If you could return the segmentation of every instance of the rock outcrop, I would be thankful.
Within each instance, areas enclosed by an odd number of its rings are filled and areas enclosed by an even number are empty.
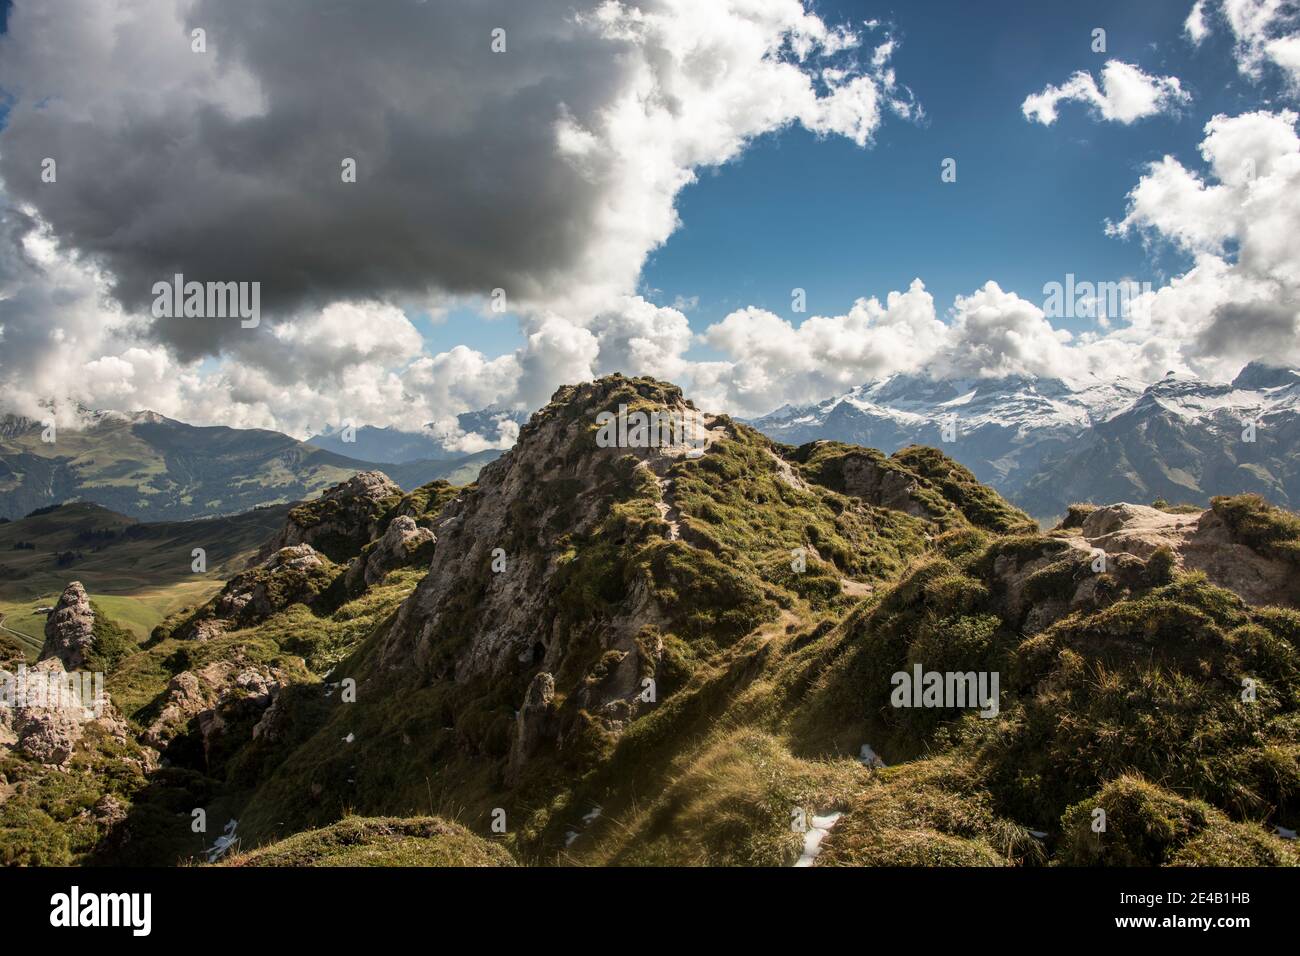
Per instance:
[[[195,640],[209,640],[229,630],[252,626],[295,603],[309,604],[326,588],[338,573],[338,568],[307,543],[285,547],[271,554],[262,564],[240,573],[230,580],[219,594],[178,629],[177,636]]]
[[[934,513],[916,496],[920,486],[916,479],[894,469],[888,469],[864,455],[855,455],[845,461],[843,470],[846,493],[882,507],[929,519],[936,519],[941,516]]]
[[[629,581],[616,610],[597,619],[577,620],[562,604],[579,589],[565,556],[573,541],[590,539],[620,501],[645,492],[659,500],[672,486],[660,480],[676,462],[705,457],[714,443],[727,435],[719,420],[699,412],[673,385],[617,378],[565,388],[522,430],[516,448],[481,471],[475,492],[447,503],[439,515],[430,571],[380,642],[379,663],[384,671],[408,671],[465,684],[474,681],[510,681],[531,701],[541,672],[554,673],[552,695],[565,695],[569,720],[581,709],[612,731],[639,708],[639,676],[655,672],[661,647],[646,635],[665,613],[643,580],[645,568]],[[640,404],[676,418],[678,431],[647,447],[605,447],[597,438],[597,413]],[[547,741],[555,745],[567,722],[553,716],[544,722],[548,734],[533,730],[534,713],[545,707],[539,699],[529,705],[513,746],[513,767]],[[596,673],[597,663],[607,657],[621,661],[616,674]],[[655,523],[655,540],[669,540],[668,523]],[[405,536],[412,532],[405,523],[393,534]],[[673,542],[689,550],[691,542]]]
[[[53,658],[59,660],[66,670],[78,670],[84,665],[86,656],[92,651],[94,643],[94,613],[83,585],[76,580],[67,585],[46,621],[44,632],[45,640],[39,659],[43,661]]]
[[[1177,566],[1186,571],[1203,571],[1211,582],[1234,592],[1249,604],[1295,605],[1296,601],[1295,567],[1288,562],[1261,552],[1237,538],[1219,513],[1213,508],[1197,513],[1172,513],[1148,506],[1120,503],[1095,509],[1084,519],[1076,537],[1068,539],[1074,546],[1091,551],[1098,548],[1110,555],[1130,555],[1146,562],[1158,549],[1167,548],[1173,553]]]
[[[359,473],[326,491],[321,497],[298,506],[290,512],[284,528],[261,549],[257,560],[263,560],[281,549],[307,544],[336,562],[344,562],[356,554],[378,535],[381,519],[387,510],[402,499],[403,490],[382,472],[373,471]]]
[[[12,746],[29,758],[44,764],[62,766],[71,758],[89,725],[94,724],[119,742],[125,741],[129,733],[128,727],[106,696],[99,696],[99,686],[78,676],[75,682],[68,674],[59,658],[51,657],[16,675],[6,675],[6,696],[13,696],[12,707],[0,707],[0,746]]]
[[[184,671],[173,677],[159,702],[157,716],[141,736],[141,742],[164,753],[179,738],[193,732],[201,742],[205,759],[211,759],[217,740],[234,724],[253,728],[272,704],[279,692],[284,676],[263,666],[217,661],[195,671]]]
[[[415,563],[422,557],[431,556],[431,550],[436,541],[436,536],[432,530],[418,526],[414,518],[406,515],[399,515],[392,519],[383,535],[350,563],[346,580],[347,589],[352,593],[380,582],[390,571]]]

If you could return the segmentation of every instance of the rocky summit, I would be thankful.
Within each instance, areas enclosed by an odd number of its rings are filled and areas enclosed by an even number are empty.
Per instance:
[[[172,613],[146,640],[131,640],[73,583],[47,619],[46,666],[103,668],[113,709],[106,723],[30,730],[31,716],[0,710],[0,859],[10,863],[514,865],[1295,865],[1300,807],[1300,591],[1300,519],[1256,494],[1219,496],[1204,504],[1074,503],[1048,531],[939,449],[911,444],[890,453],[830,439],[785,445],[728,416],[707,413],[667,382],[614,376],[563,388],[521,428],[517,444],[464,487],[437,480],[406,492],[380,471],[361,472],[292,510],[250,564],[201,604]],[[214,825],[198,849],[189,821],[201,808]]]

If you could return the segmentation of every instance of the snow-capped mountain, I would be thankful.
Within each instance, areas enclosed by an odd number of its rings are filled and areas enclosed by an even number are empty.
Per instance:
[[[752,423],[772,438],[792,445],[825,438],[893,450],[912,444],[936,445],[962,462],[980,478],[1038,517],[1052,517],[1074,501],[1148,501],[1157,498],[1204,503],[1211,495],[1255,491],[1284,506],[1300,501],[1300,463],[1296,459],[1295,439],[1300,436],[1300,371],[1252,362],[1229,384],[1213,384],[1171,376],[1150,386],[1124,379],[1075,382],[1019,376],[987,379],[935,380],[923,375],[895,375],[803,409],[786,406]]]

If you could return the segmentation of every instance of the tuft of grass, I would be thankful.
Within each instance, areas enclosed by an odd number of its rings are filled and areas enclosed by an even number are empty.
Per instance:
[[[1053,861],[1064,865],[1157,866],[1247,866],[1300,864],[1300,856],[1292,846],[1254,824],[1233,822],[1202,800],[1182,798],[1135,775],[1125,774],[1111,780],[1092,795],[1068,808],[1061,819],[1062,837]],[[1098,813],[1104,810],[1104,828]]]
[[[233,867],[481,867],[516,866],[514,859],[502,845],[476,835],[462,826],[436,817],[418,817],[408,818],[348,816],[325,828],[302,832],[275,843],[229,857],[218,865]]]

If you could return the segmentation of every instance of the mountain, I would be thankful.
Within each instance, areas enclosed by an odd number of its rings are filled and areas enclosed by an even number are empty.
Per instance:
[[[1040,465],[1040,472],[1010,496],[1034,514],[1060,513],[1070,502],[1151,501],[1161,499],[1205,505],[1213,495],[1256,493],[1286,507],[1300,507],[1300,372],[1257,364],[1247,366],[1231,384],[1219,385],[1168,378],[1147,388],[1135,401],[1084,431],[1075,442],[1054,453]]]
[[[1229,385],[1169,378],[1146,387],[1128,380],[1075,382],[1019,376],[983,379],[935,380],[923,375],[895,375],[810,407],[784,407],[751,423],[765,434],[788,445],[826,439],[894,450],[911,444],[936,445],[965,465],[979,478],[1037,517],[1059,517],[1071,503],[1166,499],[1206,505],[1212,495],[1258,492],[1283,505],[1300,503],[1300,466],[1293,451],[1300,428],[1300,372],[1253,362]],[[1259,422],[1252,442],[1242,441],[1245,418]]]
[[[192,426],[148,411],[127,415],[110,412],[93,413],[83,428],[57,430],[54,443],[44,443],[40,423],[10,415],[0,419],[0,517],[15,518],[50,504],[76,500],[90,501],[133,518],[155,521],[176,520],[242,512],[260,506],[308,498],[355,473],[375,469],[375,464],[326,451],[272,430]],[[404,487],[415,487],[440,477],[453,476],[464,481],[489,455],[450,461],[416,461],[384,466],[385,473]]]
[[[61,671],[71,650],[106,664],[110,711],[71,730],[49,706],[0,711],[0,863],[311,865],[742,865],[783,866],[1298,865],[1300,854],[1286,836],[1300,824],[1300,652],[1296,651],[1300,518],[1251,495],[1217,498],[1206,509],[1079,505],[1048,533],[940,450],[913,446],[895,454],[831,441],[783,446],[734,419],[701,411],[670,383],[616,376],[560,389],[470,488],[435,482],[404,493],[380,473],[359,474],[290,511],[256,563],[235,573],[204,606],[175,614],[132,649],[89,591],[70,582],[48,622],[39,667]],[[610,444],[598,418],[622,407],[684,426],[649,442]],[[199,847],[176,814],[198,807],[228,824]]]
[[[400,464],[424,460],[465,460],[470,453],[449,448],[430,425],[421,431],[407,431],[391,427],[379,427],[367,425],[356,429],[352,434],[353,441],[345,441],[343,429],[331,429],[307,439],[309,444],[340,454],[384,464]],[[527,413],[494,409],[485,409],[457,415],[460,432],[481,436],[487,440],[512,444],[519,426],[528,419]],[[482,449],[472,455],[485,463],[500,454],[500,450]]]

